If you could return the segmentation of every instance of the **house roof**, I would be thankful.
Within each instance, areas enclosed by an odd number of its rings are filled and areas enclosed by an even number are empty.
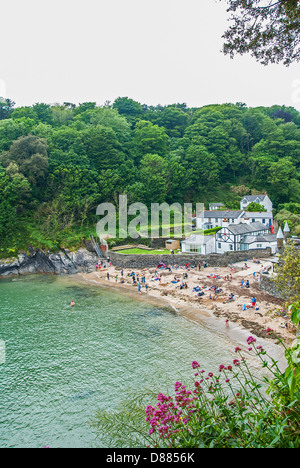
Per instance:
[[[268,195],[264,194],[259,194],[261,195],[247,195],[242,198],[242,201],[246,200],[248,202],[252,202],[256,200],[258,200],[263,201],[266,197]]]
[[[233,211],[227,210],[214,210],[210,211],[204,211],[204,215],[200,217],[209,218],[227,218],[236,219],[240,217],[244,211],[242,210],[231,210]]]
[[[182,243],[193,244],[202,245],[207,243],[211,240],[215,238],[215,236],[213,235],[209,235],[205,236],[201,235],[191,235],[191,236],[183,241],[182,242]]]
[[[268,234],[266,235],[260,235],[256,236],[250,235],[246,235],[241,239],[241,243],[248,244],[254,243],[257,242],[267,242],[269,243],[276,242],[276,235],[274,234]]]
[[[257,232],[262,231],[268,231],[268,229],[265,224],[258,222],[253,222],[255,223],[248,224],[244,223],[238,224],[237,225],[231,224],[226,228],[224,229],[228,229],[232,234],[237,235],[248,234]]]

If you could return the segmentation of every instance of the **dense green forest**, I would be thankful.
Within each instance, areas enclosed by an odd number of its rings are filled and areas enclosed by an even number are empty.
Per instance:
[[[229,208],[239,208],[239,200],[244,194],[267,192],[273,202],[279,217],[292,219],[291,223],[296,231],[300,224],[300,112],[291,107],[280,106],[249,108],[243,103],[204,106],[200,108],[189,108],[184,104],[147,106],[126,97],[100,107],[93,102],[76,105],[69,103],[51,105],[40,103],[27,107],[17,107],[9,98],[0,101],[0,256],[7,256],[30,246],[53,249],[78,245],[82,238],[95,231],[97,221],[96,208],[100,202],[113,202],[117,207],[119,194],[127,194],[129,202],[139,201],[148,205],[152,202],[222,202]]]

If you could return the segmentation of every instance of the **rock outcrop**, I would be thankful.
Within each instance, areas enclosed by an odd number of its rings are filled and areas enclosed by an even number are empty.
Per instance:
[[[32,251],[30,254],[20,253],[17,258],[4,260],[0,260],[0,277],[15,276],[40,273],[57,274],[75,274],[81,272],[90,272],[95,271],[95,267],[97,263],[98,259],[96,254],[87,250],[87,249],[82,248],[75,252],[64,250],[57,253],[46,252],[39,250]]]

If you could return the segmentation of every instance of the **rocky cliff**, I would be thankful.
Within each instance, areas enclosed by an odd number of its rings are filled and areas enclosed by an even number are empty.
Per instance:
[[[95,271],[95,268],[98,258],[96,254],[87,250],[87,249],[82,248],[75,252],[71,252],[66,250],[55,253],[47,253],[40,250],[33,251],[29,254],[24,253],[20,253],[17,258],[6,260],[0,260],[0,277],[4,277],[16,275],[21,275],[41,273],[56,274],[74,274],[80,272],[90,272]]]

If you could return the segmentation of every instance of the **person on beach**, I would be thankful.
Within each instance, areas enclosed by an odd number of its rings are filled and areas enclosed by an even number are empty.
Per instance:
[[[138,291],[141,295],[142,294],[141,290],[141,286],[138,282]]]
[[[233,293],[230,293],[230,295],[228,299],[228,302],[231,302],[235,300],[234,297]]]
[[[243,278],[241,282],[241,286],[243,289],[245,282],[245,281]]]
[[[250,288],[250,284],[248,279],[246,282],[246,288]]]
[[[252,300],[252,306],[254,309],[256,305],[256,301],[257,302],[255,297],[253,297]]]
[[[107,280],[111,279],[110,278],[110,275],[108,271],[107,273]]]

